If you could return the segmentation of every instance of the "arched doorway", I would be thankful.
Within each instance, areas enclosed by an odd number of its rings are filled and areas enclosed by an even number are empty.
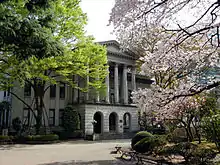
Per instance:
[[[130,112],[129,114],[128,112],[124,114],[123,119],[123,124],[124,132],[130,132],[131,126],[131,117]]]
[[[94,120],[93,124],[94,122],[94,133],[100,134],[101,132],[102,134],[102,125],[103,121],[102,123],[103,119],[103,116],[101,112],[96,112],[94,115],[93,120]]]
[[[116,113],[114,112],[110,114],[109,117],[109,132],[117,132],[118,121],[118,117]]]

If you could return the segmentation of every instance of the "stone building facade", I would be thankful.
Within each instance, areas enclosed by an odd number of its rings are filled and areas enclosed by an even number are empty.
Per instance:
[[[54,129],[62,129],[61,124],[62,113],[67,105],[71,106],[79,112],[81,123],[81,128],[85,135],[92,135],[93,133],[100,134],[121,134],[129,132],[134,132],[139,130],[138,121],[138,108],[132,103],[131,96],[131,92],[138,88],[148,88],[151,81],[143,76],[137,75],[135,66],[137,57],[131,52],[125,52],[121,50],[118,42],[114,41],[99,42],[107,47],[107,56],[109,68],[109,73],[105,80],[106,88],[105,92],[102,94],[92,91],[85,93],[82,92],[77,89],[73,89],[65,84],[61,85],[52,85],[45,95],[44,99],[46,111],[43,121],[46,125],[50,125]],[[13,97],[11,100],[12,110],[10,116],[11,120],[16,117],[20,117],[25,122],[29,116],[29,111],[22,102]],[[33,94],[34,93],[30,87],[25,86],[24,88],[16,87],[12,89],[14,93],[24,97],[24,99],[29,105],[32,104]],[[82,80],[77,75],[73,78],[78,82],[81,87],[86,82]],[[34,124],[34,118],[30,117],[32,124]]]

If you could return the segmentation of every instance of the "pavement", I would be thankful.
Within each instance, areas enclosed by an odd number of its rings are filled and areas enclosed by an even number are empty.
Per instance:
[[[136,164],[134,162],[123,161],[115,158],[120,155],[113,155],[109,153],[115,149],[113,148],[117,145],[124,147],[130,147],[130,140],[112,140],[110,141],[101,141],[97,142],[81,141],[76,141],[64,142],[55,144],[39,145],[4,145],[0,146],[0,165],[115,165],[132,164]]]

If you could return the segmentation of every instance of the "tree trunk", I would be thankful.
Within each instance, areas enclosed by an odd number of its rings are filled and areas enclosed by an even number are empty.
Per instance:
[[[40,134],[40,130],[42,126],[43,109],[44,107],[43,101],[44,91],[44,85],[42,85],[39,83],[34,87],[36,87],[35,92],[35,101],[37,113],[36,122],[36,134]]]

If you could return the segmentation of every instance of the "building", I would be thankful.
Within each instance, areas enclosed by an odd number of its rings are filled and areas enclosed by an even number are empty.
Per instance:
[[[89,91],[88,93],[84,93],[76,89],[72,89],[71,87],[64,84],[59,86],[55,85],[50,86],[49,90],[45,94],[45,108],[48,110],[44,116],[44,120],[47,126],[49,124],[54,129],[60,129],[62,115],[64,109],[67,105],[71,106],[79,112],[81,123],[81,128],[84,132],[85,135],[92,135],[93,133],[105,135],[114,134],[121,135],[128,132],[134,132],[139,130],[138,119],[138,108],[132,103],[131,96],[131,92],[138,88],[148,88],[151,81],[145,77],[140,75],[137,75],[135,66],[137,57],[131,52],[125,52],[121,50],[118,42],[114,41],[107,41],[99,43],[107,46],[107,54],[109,69],[109,73],[105,81],[107,87],[104,95],[102,95],[93,91]],[[24,121],[26,121],[30,111],[18,100],[12,97],[11,103],[12,105],[11,119],[19,117]],[[32,104],[33,94],[31,87],[25,86],[24,88],[16,87],[13,88],[13,92],[17,93],[19,96],[23,96],[25,101],[29,104]],[[85,82],[75,75],[74,79],[78,82],[80,86]]]

